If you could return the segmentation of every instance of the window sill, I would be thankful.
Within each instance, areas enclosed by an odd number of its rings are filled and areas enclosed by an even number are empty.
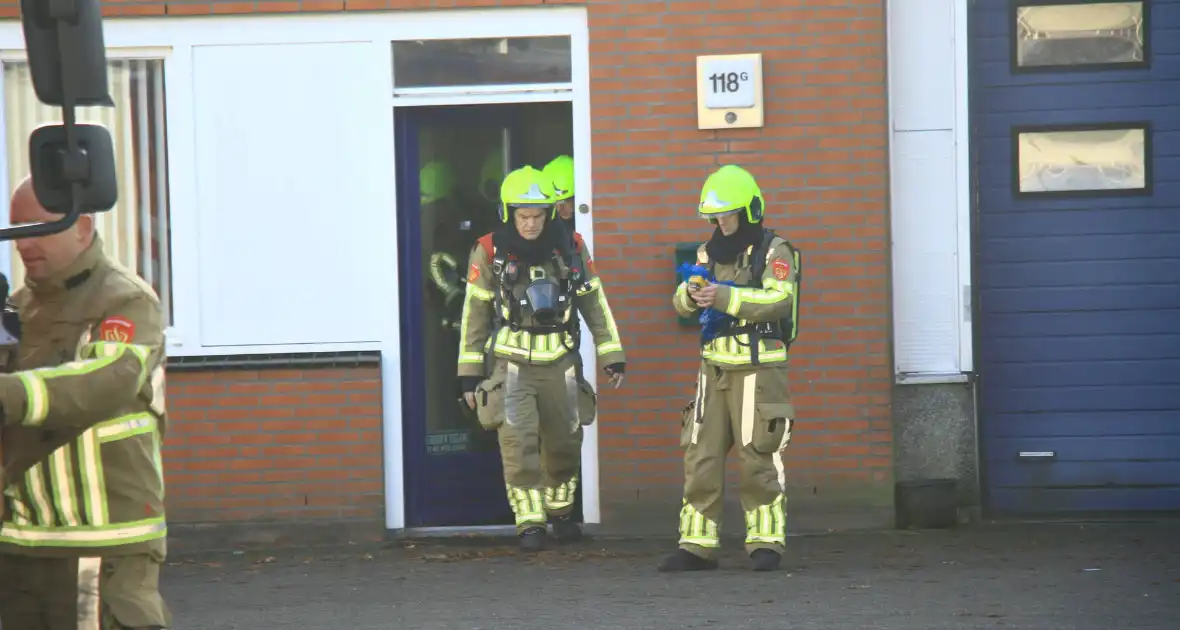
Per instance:
[[[972,375],[969,373],[899,373],[895,375],[895,384],[901,385],[955,384],[972,382]]]

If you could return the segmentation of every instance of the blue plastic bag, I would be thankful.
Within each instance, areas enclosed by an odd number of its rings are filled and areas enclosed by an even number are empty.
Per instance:
[[[721,329],[734,320],[732,316],[709,307],[703,309],[698,319],[702,327],[701,338],[702,345],[712,341]],[[732,281],[718,282],[704,265],[691,265],[683,262],[677,270],[683,281],[692,285],[703,286],[709,282],[731,286],[736,286]]]

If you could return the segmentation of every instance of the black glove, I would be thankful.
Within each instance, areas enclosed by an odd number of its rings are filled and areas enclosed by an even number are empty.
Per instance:
[[[21,324],[19,316],[15,311],[9,310],[4,310],[0,315],[0,322],[5,330],[14,338],[19,340],[21,336]]]
[[[618,362],[606,366],[604,370],[608,375],[621,374],[625,374],[625,362]]]
[[[483,380],[482,377],[464,376],[459,379],[461,392],[465,394],[467,393],[474,392]]]
[[[7,276],[0,272],[0,325],[13,337],[19,340],[21,333],[20,319],[18,313],[8,305],[10,287]]]

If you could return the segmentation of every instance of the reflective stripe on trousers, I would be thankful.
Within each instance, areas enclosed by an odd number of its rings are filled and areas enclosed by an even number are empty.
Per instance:
[[[77,591],[77,608],[78,630],[101,630],[101,616],[100,580],[102,564],[102,559],[97,557],[78,558]]]
[[[731,444],[736,445],[743,469],[743,502],[745,506],[746,545],[785,545],[785,470],[781,448],[772,453],[756,452],[752,446],[757,420],[759,374],[765,371],[725,372],[711,366],[703,366],[698,376],[698,386],[694,415],[686,420],[692,423],[688,437],[686,495],[679,518],[680,544],[712,549],[719,548],[719,523],[709,516],[720,517],[725,454],[729,452]],[[766,484],[765,476],[773,466],[773,484]],[[765,504],[751,506],[755,500]],[[748,499],[749,493],[760,499]],[[754,486],[753,491],[744,486]]]

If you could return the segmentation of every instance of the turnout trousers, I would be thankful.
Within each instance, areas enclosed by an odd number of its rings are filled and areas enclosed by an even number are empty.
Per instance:
[[[702,363],[698,378],[696,398],[682,412],[681,444],[684,449],[685,482],[680,522],[680,548],[706,559],[714,559],[719,547],[719,524],[722,513],[726,460],[731,449],[735,449],[740,463],[740,499],[745,514],[746,532],[745,545],[747,554],[764,547],[782,554],[785,543],[785,476],[782,452],[790,440],[795,411],[790,401],[785,365],[725,370]]]
[[[0,628],[18,630],[140,630],[168,628],[172,623],[170,612],[158,589],[161,559],[151,555],[70,558],[0,555],[0,619]]]
[[[545,525],[549,517],[564,516],[572,512],[580,469],[583,426],[593,422],[596,411],[596,394],[583,377],[574,356],[567,355],[554,363],[547,365],[529,365],[498,358],[491,377],[480,384],[476,391],[479,420],[484,429],[497,430],[508,498],[514,513],[518,532]]]

